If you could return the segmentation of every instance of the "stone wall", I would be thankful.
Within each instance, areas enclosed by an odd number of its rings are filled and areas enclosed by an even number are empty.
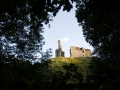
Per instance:
[[[58,40],[58,49],[55,50],[55,56],[58,57],[65,57],[65,53],[66,52],[62,51],[62,45],[60,44],[60,40]]]
[[[91,57],[91,50],[90,49],[80,48],[75,46],[71,46],[70,49],[70,57]]]
[[[56,49],[55,52],[55,57],[65,57],[64,54],[65,56],[65,52],[58,49]]]

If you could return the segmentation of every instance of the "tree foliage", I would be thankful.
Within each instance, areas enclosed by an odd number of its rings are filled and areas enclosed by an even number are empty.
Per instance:
[[[62,9],[69,11],[72,7],[71,2],[70,4],[69,0],[17,0],[5,0],[0,3],[0,44],[1,54],[7,55],[5,56],[13,55],[13,57],[16,57],[20,59],[29,58],[29,59],[33,57],[31,54],[35,53],[33,54],[39,53],[42,55],[43,55],[42,51],[42,47],[44,44],[43,39],[44,39],[41,33],[43,32],[43,24],[49,24],[49,20],[50,22],[52,19],[52,17],[56,16],[57,13],[63,5],[64,8]],[[13,45],[14,44],[16,45]]]
[[[0,51],[1,49],[0,58],[1,56],[0,65],[0,85],[1,85],[0,89],[9,90],[9,89],[13,90],[20,89],[30,89],[35,90],[39,89],[46,90],[44,89],[50,90],[48,89],[69,90],[79,89],[86,90],[111,90],[109,89],[115,90],[119,89],[120,77],[120,68],[119,63],[120,55],[119,51],[120,47],[120,32],[119,28],[120,20],[120,13],[118,9],[119,7],[119,2],[115,1],[103,0],[70,0],[72,1],[67,0],[11,0],[5,0],[0,3]],[[91,67],[90,65],[91,73],[87,77],[86,82],[82,83],[83,79],[81,73],[77,73],[77,67],[72,64],[68,66],[64,66],[66,73],[64,74],[60,71],[54,73],[54,74],[49,71],[46,64],[40,63],[31,64],[29,61],[18,61],[21,59],[33,58],[31,54],[35,54],[38,52],[42,54],[44,59],[48,59],[45,57],[49,57],[49,51],[45,53],[42,53],[42,45],[44,45],[43,39],[44,39],[41,33],[43,32],[43,25],[48,24],[61,8],[63,5],[63,11],[65,10],[70,11],[72,7],[72,2],[76,2],[76,17],[79,23],[82,27],[84,36],[87,42],[91,44],[94,48],[94,54],[98,57],[94,57],[91,61]],[[66,81],[71,78],[75,78],[80,82],[77,84],[71,83],[67,84]],[[11,45],[15,43],[17,45]],[[6,61],[9,60],[9,62]]]
[[[80,25],[82,25],[83,31],[84,36],[87,42],[91,44],[94,48],[94,53],[101,57],[105,59],[119,59],[120,53],[119,54],[120,44],[120,37],[119,39],[120,33],[119,27],[120,19],[120,13],[118,9],[119,6],[117,1],[112,2],[108,0],[82,0],[81,3],[79,1],[76,6],[77,8],[76,13],[76,17]]]
[[[114,2],[107,0],[81,0],[81,3],[80,0],[78,1],[76,5],[77,8],[76,13],[76,17],[78,21],[78,23],[82,26],[83,30],[83,33],[86,40],[89,43],[94,47],[94,54],[98,57],[93,58],[92,62],[90,63],[95,63],[92,67],[91,69],[92,75],[88,77],[88,83],[90,84],[91,88],[91,90],[109,90],[109,89],[113,90],[117,90],[117,88],[120,88],[118,84],[120,79],[120,74],[118,73],[120,70],[119,63],[120,65],[120,55],[119,51],[120,47],[120,16],[120,11],[117,9],[119,8],[118,1],[116,0]],[[93,87],[95,88],[92,88]]]
[[[63,68],[67,71],[63,72],[59,70],[55,72],[54,73],[49,70],[49,66],[47,65],[51,62],[49,61],[42,63],[35,63],[33,64],[29,61],[17,60],[17,59],[15,60],[10,60],[12,61],[6,64],[4,62],[3,67],[0,76],[0,89],[3,90],[22,90],[20,89],[29,90],[51,90],[55,89],[62,90],[74,90],[80,88],[81,88],[80,85],[82,86],[83,84],[83,77],[81,73],[77,71],[77,66],[71,63],[72,64],[64,65]],[[61,65],[60,67],[62,67]]]

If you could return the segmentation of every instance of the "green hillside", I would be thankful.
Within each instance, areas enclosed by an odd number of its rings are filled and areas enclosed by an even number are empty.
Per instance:
[[[62,67],[65,65],[70,65],[70,63],[76,64],[74,65],[78,67],[77,70],[78,68],[78,72],[82,73],[82,74],[84,77],[84,79],[89,72],[88,66],[89,66],[91,58],[84,58],[86,57],[82,58],[70,58],[62,57],[58,57],[56,58],[52,58],[46,62],[49,62],[48,65],[49,70],[53,73],[57,71],[60,71],[65,72],[66,70]]]

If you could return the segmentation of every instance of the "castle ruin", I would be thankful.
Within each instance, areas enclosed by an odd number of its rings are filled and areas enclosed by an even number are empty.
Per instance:
[[[85,49],[84,47],[80,48],[75,46],[71,46],[70,49],[70,57],[91,57],[92,55],[91,54],[91,50],[89,49]]]
[[[65,54],[63,50],[62,52],[62,45],[60,44],[60,40],[58,40],[58,49],[55,50],[55,56],[58,57],[64,57],[65,55],[63,54]]]
[[[80,48],[75,46],[71,46],[70,49],[70,57],[92,57],[92,54],[90,49],[85,49],[84,47]],[[55,50],[55,56],[58,57],[65,57],[65,53],[66,52],[62,51],[62,45],[60,44],[60,40],[58,40],[58,49]]]

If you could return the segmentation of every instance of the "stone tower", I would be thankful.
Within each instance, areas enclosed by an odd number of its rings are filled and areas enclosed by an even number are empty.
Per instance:
[[[58,40],[58,49],[55,50],[55,56],[58,57],[64,57],[64,51],[62,51],[62,45],[60,44],[60,40]]]

